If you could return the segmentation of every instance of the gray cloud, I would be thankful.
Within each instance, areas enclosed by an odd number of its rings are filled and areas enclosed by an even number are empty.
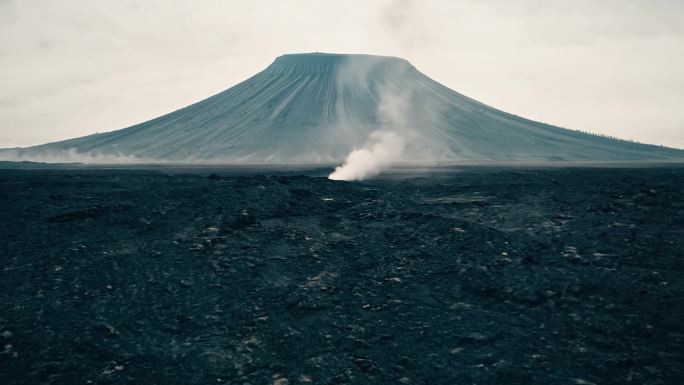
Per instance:
[[[673,0],[539,1],[467,0],[449,1],[385,0],[350,2],[302,0],[249,2],[162,0],[112,2],[103,0],[48,0],[18,1],[0,0],[0,146],[29,145],[125,127],[170,111],[220,91],[265,67],[274,57],[284,53],[317,51],[371,53],[405,57],[422,71],[455,90],[499,108],[545,122],[648,142],[684,147],[684,25],[684,2]]]

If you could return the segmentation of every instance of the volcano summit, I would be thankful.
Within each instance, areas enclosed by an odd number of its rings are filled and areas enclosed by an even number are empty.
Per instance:
[[[210,162],[264,164],[328,164],[340,162],[354,149],[364,145],[377,132],[388,131],[402,140],[401,161],[409,163],[504,161],[620,161],[684,160],[684,151],[624,141],[565,129],[525,119],[493,108],[462,95],[440,84],[417,70],[406,60],[391,57],[313,53],[284,55],[256,75],[222,92],[192,105],[146,122],[120,130],[26,148],[0,150],[0,158],[14,160],[105,162],[111,161],[150,162]]]

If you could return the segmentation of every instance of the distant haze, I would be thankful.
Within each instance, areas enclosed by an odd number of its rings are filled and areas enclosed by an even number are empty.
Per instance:
[[[27,146],[127,127],[185,106],[223,90],[260,71],[283,53],[316,51],[389,55],[405,58],[423,72],[451,88],[497,108],[546,123],[684,149],[684,0],[534,1],[481,0],[461,1],[257,1],[253,2],[168,0],[128,1],[79,0],[0,0],[0,147]]]

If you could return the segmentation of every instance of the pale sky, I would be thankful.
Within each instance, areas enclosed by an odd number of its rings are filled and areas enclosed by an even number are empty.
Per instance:
[[[268,66],[279,54],[305,52],[364,53],[403,57],[430,77],[459,92],[504,111],[551,124],[684,149],[684,1],[678,0],[389,0],[367,1],[282,0],[264,1],[172,0],[125,1],[97,0],[0,0],[0,147],[26,146],[127,127],[185,106],[235,85]]]

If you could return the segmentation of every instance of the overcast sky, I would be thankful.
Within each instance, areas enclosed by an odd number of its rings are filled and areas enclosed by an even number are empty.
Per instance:
[[[425,74],[459,92],[505,111],[559,126],[684,148],[684,1],[678,0],[442,0],[385,0],[371,1],[275,0],[271,1],[165,0],[133,1],[89,0],[0,0],[0,147],[25,146],[122,128],[167,113],[226,89],[261,70],[280,54],[312,51],[392,55],[406,58]]]

